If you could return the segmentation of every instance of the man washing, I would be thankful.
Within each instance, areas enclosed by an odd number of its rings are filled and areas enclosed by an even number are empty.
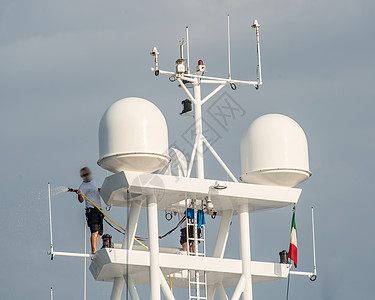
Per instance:
[[[90,169],[87,167],[83,167],[80,171],[80,175],[83,181],[76,192],[78,196],[78,200],[81,204],[85,199],[86,216],[87,224],[90,229],[91,233],[91,244],[92,254],[96,254],[98,241],[99,236],[103,234],[103,215],[95,206],[82,196],[82,193],[93,202],[97,207],[101,208],[101,202],[99,193],[100,189],[97,187],[96,183],[92,178]]]

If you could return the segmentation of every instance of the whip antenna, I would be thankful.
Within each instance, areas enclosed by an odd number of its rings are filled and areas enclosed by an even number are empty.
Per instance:
[[[186,41],[187,57],[186,63],[187,67],[187,72],[189,75],[190,71],[190,61],[189,44],[189,29],[187,25],[186,27]]]
[[[259,31],[259,29],[260,25],[257,20],[256,18],[253,22],[252,28],[256,29],[255,30],[257,43],[257,58],[258,62],[257,65],[257,76],[258,84],[259,85],[255,86],[257,90],[262,83],[261,68],[260,48]]]
[[[228,78],[231,79],[231,63],[230,40],[230,18],[228,13],[227,18],[227,39],[228,57]]]

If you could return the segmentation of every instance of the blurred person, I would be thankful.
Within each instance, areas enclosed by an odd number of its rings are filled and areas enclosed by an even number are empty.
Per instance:
[[[91,171],[88,167],[84,167],[80,169],[80,177],[82,178],[82,182],[76,192],[78,196],[78,200],[81,204],[85,199],[85,211],[87,223],[90,229],[91,233],[91,238],[90,236],[92,254],[96,254],[99,236],[103,235],[103,219],[104,217],[101,211],[98,208],[100,208],[101,210],[101,202],[99,193],[101,189],[97,187],[95,180],[92,179],[92,175]],[[82,193],[98,207],[97,209],[94,205],[82,196]]]

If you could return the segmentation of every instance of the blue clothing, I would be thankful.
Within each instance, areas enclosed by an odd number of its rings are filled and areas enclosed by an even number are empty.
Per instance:
[[[206,224],[205,223],[205,216],[203,210],[202,211],[201,209],[197,211],[197,228],[200,229],[202,225]],[[190,208],[187,208],[187,218],[190,219],[194,219],[194,209]]]

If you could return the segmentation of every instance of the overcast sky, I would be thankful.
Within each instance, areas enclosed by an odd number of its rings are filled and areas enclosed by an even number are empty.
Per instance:
[[[251,87],[239,86],[237,90],[223,89],[243,108],[244,115],[232,119],[224,129],[210,116],[207,105],[204,110],[206,125],[215,128],[220,135],[214,146],[236,176],[240,176],[239,144],[242,134],[255,118],[267,113],[282,113],[295,119],[305,131],[309,144],[310,166],[313,176],[300,186],[303,191],[297,207],[299,271],[312,271],[311,229],[310,208],[315,206],[318,279],[313,284],[306,277],[291,277],[290,299],[374,299],[373,275],[375,246],[373,176],[375,145],[374,91],[375,43],[375,2],[370,0],[205,1],[110,1],[85,0],[67,1],[35,0],[31,1],[1,0],[0,5],[0,82],[1,107],[0,130],[2,166],[1,187],[3,204],[0,213],[2,228],[0,287],[0,299],[49,299],[49,288],[53,286],[55,299],[81,299],[83,284],[83,259],[57,257],[51,262],[46,253],[49,249],[47,181],[54,187],[80,185],[79,168],[86,165],[92,168],[97,182],[101,184],[107,173],[96,165],[98,154],[97,132],[100,119],[107,107],[117,100],[130,96],[144,97],[157,105],[165,116],[169,127],[169,142],[190,149],[184,133],[192,123],[191,119],[179,116],[184,93],[165,77],[155,77],[150,71],[153,61],[148,52],[156,45],[160,53],[160,67],[171,70],[178,55],[176,39],[184,36],[185,26],[189,24],[192,66],[199,58],[205,61],[208,76],[227,76],[226,15],[231,15],[232,51],[232,77],[238,79],[255,79],[256,59],[254,32],[250,27],[255,17],[260,23],[264,85],[257,91]],[[291,212],[288,208],[251,215],[252,255],[253,260],[278,261],[278,252],[289,246]],[[56,251],[83,252],[84,209],[73,195],[65,193],[53,197],[54,242]],[[275,283],[254,285],[254,299],[285,299],[286,279]],[[113,284],[94,281],[88,272],[88,299],[108,299]],[[237,216],[231,228],[226,257],[239,257]],[[208,154],[205,164],[207,178],[227,179],[224,172]],[[208,222],[208,250],[212,251],[219,222],[219,218]],[[122,224],[126,224],[126,209],[114,207],[109,214]],[[177,219],[167,222],[161,213],[159,232],[163,233],[176,224]],[[178,247],[178,232],[161,242],[164,246]],[[147,236],[147,220],[143,211],[137,234]],[[139,285],[141,299],[148,299],[148,289]],[[122,237],[107,228],[117,243]]]

